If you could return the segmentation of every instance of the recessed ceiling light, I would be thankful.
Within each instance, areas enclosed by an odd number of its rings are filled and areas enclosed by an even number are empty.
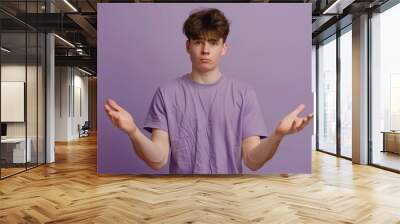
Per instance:
[[[3,51],[7,53],[10,53],[12,51],[4,47],[1,47],[1,51]]]

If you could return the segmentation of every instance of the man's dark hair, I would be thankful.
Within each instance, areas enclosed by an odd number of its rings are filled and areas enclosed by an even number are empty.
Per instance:
[[[213,34],[217,35],[218,39],[222,37],[224,44],[226,40],[229,33],[229,22],[222,12],[217,9],[203,9],[194,12],[190,15],[184,23],[183,28],[183,32],[189,40],[192,39],[198,39],[208,34]]]

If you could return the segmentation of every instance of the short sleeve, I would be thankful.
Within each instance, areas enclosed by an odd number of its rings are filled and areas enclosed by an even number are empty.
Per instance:
[[[166,113],[165,102],[164,102],[161,90],[158,88],[155,93],[151,102],[143,127],[145,130],[151,133],[153,128],[161,129],[167,132],[168,132],[167,114]]]
[[[244,102],[243,120],[242,135],[242,139],[244,139],[251,136],[260,136],[261,140],[267,137],[267,131],[261,108],[258,101],[257,96],[254,90],[253,89],[249,89],[245,97]]]

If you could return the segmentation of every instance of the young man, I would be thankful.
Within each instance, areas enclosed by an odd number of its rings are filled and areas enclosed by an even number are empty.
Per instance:
[[[262,114],[255,92],[251,87],[222,74],[219,69],[220,61],[227,51],[226,41],[229,31],[229,23],[221,11],[214,9],[204,9],[191,14],[184,24],[183,31],[187,38],[186,49],[192,62],[192,71],[159,87],[154,96],[143,128],[152,133],[151,139],[147,138],[136,125],[134,120],[130,114],[111,99],[107,100],[105,107],[106,112],[114,125],[124,131],[129,137],[138,156],[152,168],[157,170],[163,167],[167,162],[170,154],[170,173],[179,174],[201,173],[206,174],[216,173],[233,174],[242,173],[242,159],[246,166],[252,170],[257,170],[273,157],[283,137],[301,130],[308,124],[313,117],[312,113],[303,118],[297,116],[304,110],[304,105],[299,106],[281,120],[272,134],[267,137],[267,133]]]

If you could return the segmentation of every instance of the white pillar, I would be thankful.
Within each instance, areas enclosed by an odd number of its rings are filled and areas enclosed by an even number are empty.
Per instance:
[[[352,60],[353,64],[352,69],[352,93],[353,97],[352,104],[352,162],[359,164],[368,164],[368,97],[368,55],[368,15],[364,14],[359,17],[353,19],[352,30],[352,53],[353,51]]]
[[[54,34],[50,33],[46,35],[46,63],[47,61],[46,70],[46,163],[50,163],[55,162],[55,147],[54,143],[55,123],[55,47]],[[54,7],[52,3],[48,0],[46,6],[49,12],[54,12]]]

